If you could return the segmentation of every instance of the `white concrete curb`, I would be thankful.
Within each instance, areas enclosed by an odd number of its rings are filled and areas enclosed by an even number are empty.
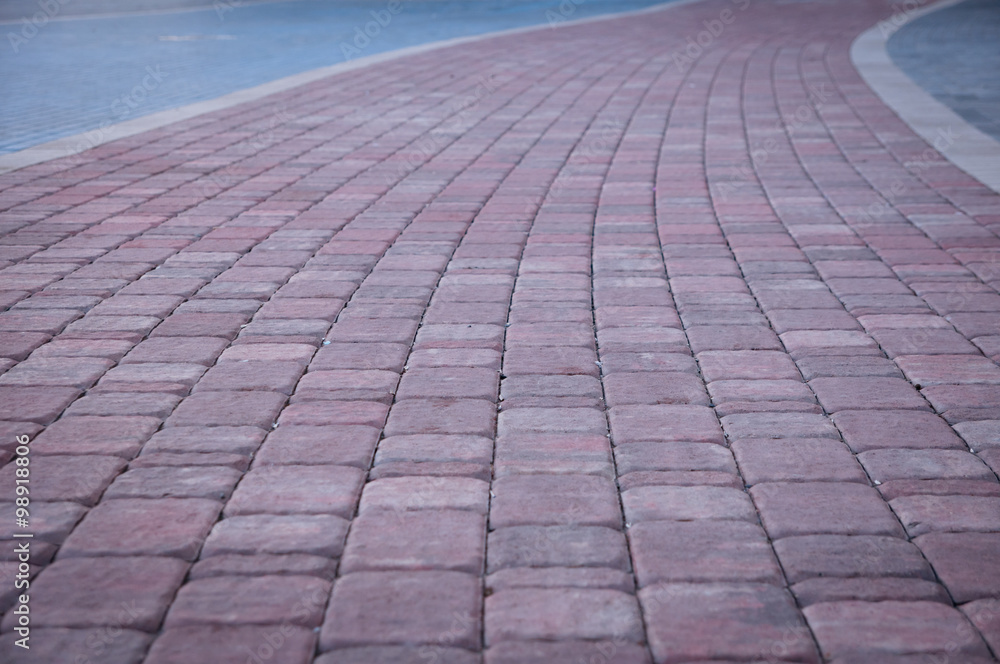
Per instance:
[[[484,34],[443,40],[373,55],[326,67],[315,69],[228,94],[217,98],[162,111],[100,129],[95,129],[58,139],[16,152],[0,155],[0,174],[52,160],[77,154],[106,143],[209,113],[252,101],[332,76],[404,57],[420,54],[443,48],[504,36],[572,26],[635,15],[657,12],[699,1],[695,0],[677,0],[641,9],[572,20],[521,27]]]
[[[853,42],[850,53],[852,62],[870,88],[908,125],[929,144],[935,147],[956,166],[994,191],[1000,193],[1000,143],[970,124],[956,113],[926,92],[893,63],[885,45],[896,29],[918,17],[956,4],[962,0],[945,0],[939,3],[907,13],[900,22],[883,21],[863,33]],[[950,143],[945,150],[936,147],[945,133]]]

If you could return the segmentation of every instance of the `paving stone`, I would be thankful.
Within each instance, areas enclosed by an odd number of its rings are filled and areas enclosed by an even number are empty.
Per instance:
[[[619,531],[601,527],[557,526],[517,526],[498,529],[489,534],[488,543],[487,572],[492,573],[508,567],[607,567],[629,572],[630,567],[628,550],[623,534]]]
[[[991,649],[995,652],[1000,641],[1000,600],[990,599],[970,602],[960,607],[970,621],[979,631]]]
[[[970,422],[963,422],[955,425],[954,429],[959,433],[973,451],[1000,448],[1000,420],[982,420]]]
[[[42,661],[52,664],[69,664],[78,661],[80,657],[101,657],[101,661],[114,662],[118,664],[140,664],[153,637],[134,629],[125,629],[123,624],[113,628],[75,629],[56,627],[31,629],[30,649],[25,649],[15,643],[22,638],[16,631],[0,636],[0,657],[9,664],[26,664]]]
[[[436,644],[431,645],[395,646],[369,646],[346,648],[340,648],[316,659],[315,664],[364,664],[368,662],[393,662],[399,664],[421,664],[430,658],[441,664],[477,664],[480,660],[480,656],[467,650]]]
[[[61,627],[85,628],[107,626],[118,626],[142,632],[152,632],[158,629],[169,604],[186,573],[189,564],[176,558],[115,556],[100,558],[69,558],[51,563],[32,583],[32,606],[36,611],[31,624],[36,628]],[[4,620],[3,629],[10,630],[16,623],[16,614],[8,613]]]
[[[412,570],[441,569],[462,571],[477,575],[482,571],[485,554],[485,517],[474,512],[454,510],[378,510],[359,515],[353,522],[340,569],[341,573],[375,570]]]
[[[839,433],[827,417],[818,414],[798,413],[762,413],[735,414],[722,417],[721,422],[727,437],[731,439],[754,438],[840,438]]]
[[[490,508],[490,529],[505,527],[524,525],[587,525],[604,526],[616,529],[621,527],[621,512],[613,482],[603,478],[579,475],[512,475],[499,478],[493,483],[492,490],[494,494]]]
[[[642,587],[661,582],[675,583],[720,582],[758,582],[782,585],[784,581],[765,534],[759,525],[734,521],[649,521],[633,525],[628,532],[638,583]]]
[[[677,443],[632,443],[615,447],[614,452],[617,470],[620,475],[636,472],[649,471],[718,471],[736,474],[736,467],[731,453],[721,446],[712,444],[676,442]]]
[[[701,486],[676,486],[655,485],[632,488],[621,494],[627,521],[633,523],[645,521],[668,520],[683,521],[703,519],[713,519],[755,521],[757,517],[749,498],[743,491],[723,487]]]
[[[287,397],[282,393],[266,391],[205,391],[193,395],[183,400],[169,418],[165,426],[237,426],[250,425],[269,430],[277,419]]]
[[[896,361],[910,382],[924,386],[947,384],[1000,384],[1000,367],[986,357],[971,355],[909,355],[897,357]]]
[[[616,590],[563,588],[537,588],[533,589],[509,589],[496,592],[486,599],[485,644],[489,647],[504,641],[545,640],[560,638],[595,640],[604,639],[635,643],[643,640],[642,620],[635,597]]]
[[[1000,526],[1000,498],[994,497],[950,495],[941,496],[929,495],[913,495],[896,498],[889,503],[912,538],[930,532],[996,531]]]
[[[610,448],[607,436],[599,434],[561,433],[552,434],[516,433],[498,439],[493,460],[493,473],[495,477],[516,474],[584,474],[613,478],[613,474]]]
[[[630,373],[619,372],[605,377],[604,384],[608,405],[613,406],[641,404],[689,404],[706,406],[710,403],[703,384],[697,376],[681,373],[654,373],[650,372]]]
[[[180,627],[166,630],[155,641],[145,661],[151,664],[167,664],[179,661],[194,663],[240,664],[257,659],[264,661],[270,660],[279,653],[280,661],[290,664],[304,664],[310,661],[315,647],[316,636],[311,630],[297,625],[281,624],[280,625],[238,626],[211,625]]]
[[[558,664],[585,661],[589,658],[599,657],[604,661],[614,662],[618,664],[647,664],[651,661],[646,647],[635,644],[624,643],[620,640],[590,641],[583,640],[575,641],[562,640],[556,643],[537,641],[509,641],[501,642],[487,649],[485,653],[485,663],[490,664],[538,664],[549,663]]]
[[[342,466],[290,466],[270,466],[252,470],[243,478],[225,509],[226,517],[253,514],[333,514],[345,517],[353,515],[364,475],[359,469]]]
[[[760,513],[761,520],[770,537],[776,539],[796,535],[821,534],[902,536],[902,531],[895,517],[874,489],[857,483],[839,482],[784,483],[759,483],[749,491]]]
[[[383,432],[386,436],[415,434],[466,434],[482,436],[493,436],[497,414],[495,405],[491,401],[471,399],[432,400],[428,399],[414,399],[394,404]]]
[[[87,506],[94,505],[115,476],[126,466],[125,459],[114,456],[80,455],[65,456],[51,455],[31,458],[30,496],[36,501],[69,501]],[[13,502],[15,497],[16,464],[7,464],[0,471],[0,486],[4,487],[2,496],[6,502]]]
[[[367,469],[374,452],[380,431],[374,427],[350,425],[308,426],[287,425],[279,427],[271,432],[256,454],[255,467],[274,465],[344,465]]]
[[[986,656],[986,647],[979,635],[969,628],[964,616],[957,609],[935,602],[876,602],[848,601],[813,604],[803,611],[825,657],[832,659],[843,658],[858,661],[865,657],[948,652],[968,656]]]
[[[78,416],[62,418],[50,425],[32,441],[32,451],[40,455],[61,454],[91,454],[119,456],[127,459],[135,455],[146,440],[150,438],[159,426],[160,420],[154,417],[136,416]]]
[[[391,403],[399,380],[398,374],[390,371],[372,370],[334,370],[330,371],[312,371],[303,376],[296,386],[293,401],[314,400],[322,401],[335,400],[364,400]]]
[[[350,425],[380,428],[385,423],[388,406],[384,403],[368,401],[325,401],[293,403],[283,409],[278,423],[282,426],[311,426],[316,427]]]
[[[194,388],[194,392],[209,391],[225,391],[264,390],[288,395],[292,393],[304,368],[297,362],[258,361],[220,363],[208,370]]]
[[[769,584],[654,584],[639,591],[639,599],[647,620],[649,642],[655,661],[670,662],[719,661],[746,661],[772,652],[772,648],[780,648],[780,656],[785,660],[813,663],[820,662],[813,640],[790,596],[785,590]]]
[[[400,477],[376,480],[366,484],[359,508],[359,513],[378,510],[388,510],[401,511],[431,509],[449,509],[468,510],[486,514],[489,501],[489,483],[471,478],[421,477]]]
[[[613,407],[610,412],[610,420],[613,438],[617,446],[634,442],[673,441],[706,442],[722,444],[724,439],[717,420],[711,409],[703,406],[687,405],[634,405]]]
[[[190,580],[214,577],[288,575],[312,576],[332,582],[336,576],[336,567],[339,559],[300,553],[280,554],[268,554],[256,552],[252,554],[228,554],[213,556],[199,560],[192,568],[189,574]]]
[[[179,591],[163,623],[166,630],[183,627],[200,627],[208,624],[227,625],[279,625],[288,622],[295,626],[314,627],[320,625],[330,590],[330,584],[324,580],[303,576],[272,576],[250,577],[233,576],[229,577],[204,578],[187,582]]]
[[[634,580],[631,574],[623,571],[604,567],[512,567],[489,574],[486,579],[486,587],[488,593],[510,588],[538,588],[555,587],[600,588],[614,589],[629,593],[634,591]]]
[[[930,449],[963,449],[964,445],[949,425],[937,415],[915,411],[840,411],[833,416],[833,421],[843,434],[844,439],[850,448],[856,453],[885,448]]]
[[[345,575],[338,580],[329,603],[320,636],[320,650],[377,644],[396,645],[436,644],[441,635],[448,635],[451,646],[471,649],[479,647],[482,610],[481,587],[479,579],[475,576],[459,572],[443,571],[409,571],[405,572],[359,572]]]
[[[143,454],[167,452],[172,453],[227,453],[249,455],[256,451],[265,435],[264,431],[256,427],[246,426],[222,427],[188,426],[186,427],[171,427],[158,431],[143,448]]]
[[[137,467],[133,464],[128,471],[117,477],[104,494],[104,498],[203,498],[217,500],[227,500],[233,489],[242,476],[242,472],[232,468],[214,465],[195,466],[191,467],[168,465],[152,467]]]
[[[325,515],[278,515],[261,514],[226,518],[216,523],[208,536],[201,553],[202,560],[213,556],[236,554],[292,554],[296,553],[332,557],[340,556],[348,528],[348,522],[340,517]]]
[[[66,416],[92,416],[99,417],[122,416],[142,416],[161,419],[167,418],[176,408],[181,399],[178,395],[165,393],[119,392],[91,392],[75,401],[65,413]]]
[[[194,559],[220,511],[221,504],[215,501],[196,499],[170,499],[155,500],[135,499],[121,499],[105,501],[94,507],[74,530],[61,548],[60,558],[87,556],[136,556],[140,555],[176,557],[190,561]]]
[[[806,535],[781,538],[773,543],[788,582],[796,583],[815,577],[834,578],[863,577],[868,580],[888,576],[934,580],[934,574],[919,550],[910,543],[894,537],[861,535]]]
[[[405,435],[386,438],[379,441],[375,461],[376,466],[383,464],[398,462],[463,462],[489,464],[493,457],[493,441],[487,437],[448,435]],[[378,432],[373,430],[375,438]]]
[[[122,360],[122,364],[151,362],[158,363],[180,362],[200,364],[206,366],[211,366],[228,345],[226,340],[215,337],[208,337],[160,338],[154,337],[143,341],[132,348]]]
[[[973,454],[959,450],[933,450],[883,449],[862,453],[857,457],[873,481],[882,482],[897,479],[980,479],[994,480],[995,476],[985,464]]]
[[[809,382],[809,386],[815,391],[820,402],[827,411],[833,413],[845,410],[897,409],[909,409],[928,410],[927,404],[913,387],[904,381],[891,378],[816,378]]]
[[[873,331],[872,335],[885,352],[888,357],[893,358],[901,356],[942,354],[946,355],[963,354],[978,355],[978,350],[967,339],[957,332],[945,329],[930,329],[908,330],[889,329]]]
[[[794,584],[790,589],[799,605],[803,608],[814,604],[853,601],[877,602],[892,601],[915,602],[935,602],[947,605],[952,603],[945,589],[938,583],[919,579],[890,577],[874,578],[814,578]]]
[[[1000,584],[1000,535],[993,533],[930,533],[916,538],[915,543],[926,557],[956,603],[961,604],[973,600],[996,598]]]
[[[20,363],[0,376],[0,386],[61,386],[85,389],[94,384],[114,363],[104,358],[64,358],[30,358]]]
[[[71,387],[0,386],[0,400],[4,403],[9,418],[46,425],[54,421],[81,393],[79,389]]]
[[[868,478],[847,447],[838,441],[827,439],[799,439],[789,438],[785,439],[745,439],[734,441],[731,446],[742,475],[748,486],[766,482],[797,481],[824,481],[868,483]]]
[[[904,375],[891,360],[881,356],[867,356],[835,355],[833,356],[816,356],[799,358],[796,363],[804,379],[808,381],[820,377],[896,377],[900,378]]]

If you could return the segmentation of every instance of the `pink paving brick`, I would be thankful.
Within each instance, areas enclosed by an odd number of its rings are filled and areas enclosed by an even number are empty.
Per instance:
[[[329,583],[313,577],[295,576],[264,576],[251,578],[233,576],[195,580],[184,585],[171,606],[164,623],[166,629],[209,624],[236,625],[274,625],[286,622],[303,627],[316,627],[322,621],[322,614],[329,592]]]
[[[177,558],[149,557],[104,557],[100,558],[72,558],[58,561],[47,567],[32,584],[32,607],[38,611],[32,624],[36,627],[124,627],[145,632],[156,631],[189,565]],[[4,618],[6,630],[15,623],[15,616],[11,613]]]
[[[955,653],[964,659],[976,656],[988,656],[988,650],[978,633],[968,627],[965,617],[958,610],[936,602],[888,602],[874,603],[851,601],[815,604],[803,611],[823,653],[831,659],[841,659],[845,661],[881,658],[897,655],[917,655],[925,653]]]
[[[341,567],[343,573],[379,570],[452,570],[478,574],[482,568],[485,554],[485,518],[473,512],[446,509],[411,511],[383,509],[364,513],[355,520],[345,549]]]
[[[485,644],[491,646],[506,640],[550,640],[554,638],[613,639],[628,643],[643,640],[639,608],[635,597],[619,591],[603,589],[564,589],[511,589],[498,592],[486,599]]]
[[[825,482],[795,483],[776,482],[756,485],[750,491],[765,528],[773,539],[796,535],[825,534],[902,536],[902,530],[888,506],[873,488],[850,482],[829,483]]]
[[[779,647],[782,657],[794,661],[815,663],[820,661],[812,638],[790,596],[782,589],[768,584],[656,584],[639,591],[639,599],[648,621],[648,639],[656,661],[667,662],[704,661],[708,660],[737,661],[769,656],[774,647]]]
[[[151,664],[165,664],[178,661],[196,662],[211,661],[220,664],[243,664],[248,658],[271,659],[279,652],[282,659],[290,664],[303,664],[310,661],[314,650],[316,638],[312,630],[304,627],[288,624],[253,626],[230,626],[210,625],[172,628],[165,631],[156,639],[145,661]]]
[[[360,572],[344,576],[336,585],[328,606],[320,637],[320,650],[375,644],[434,644],[442,634],[449,634],[449,645],[467,648],[478,647],[481,616],[481,597],[480,582],[475,576],[459,572],[443,571],[423,571],[419,572]]]
[[[205,537],[219,513],[221,506],[218,502],[200,499],[171,499],[157,500],[130,499],[108,500],[93,508],[74,530],[61,549],[61,558],[88,556],[136,556],[140,555],[174,557],[189,561],[195,558]]]
[[[334,514],[344,517],[353,515],[363,475],[359,469],[342,466],[266,466],[252,471],[245,476],[225,508],[225,516],[235,516],[251,514]]]

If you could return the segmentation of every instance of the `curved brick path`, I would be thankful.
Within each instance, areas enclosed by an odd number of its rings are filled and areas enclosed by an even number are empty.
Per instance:
[[[1,658],[13,662],[551,663],[604,662],[993,662],[1000,649],[1000,273],[1000,198],[942,160],[880,103],[849,64],[850,40],[892,10],[875,2],[706,1],[654,14],[501,38],[381,65],[2,176],[3,240],[2,397],[5,461],[18,434],[31,435],[33,563],[31,656],[13,646],[16,617],[9,609],[0,629]],[[1,468],[3,538],[11,538],[14,463]],[[689,62],[675,57],[706,23],[723,33]],[[7,563],[0,599],[13,607],[13,564]]]

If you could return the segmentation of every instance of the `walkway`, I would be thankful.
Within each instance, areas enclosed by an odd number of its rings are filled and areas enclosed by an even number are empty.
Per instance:
[[[2,567],[0,660],[15,662],[527,664],[749,662],[986,664],[1000,653],[1000,198],[933,154],[862,82],[848,58],[851,40],[893,9],[865,1],[706,0],[644,15],[493,39],[385,63],[0,176],[3,241],[0,398],[3,402],[0,537],[31,532],[30,653],[19,648],[15,558]],[[15,528],[15,480],[30,468],[29,523]],[[30,437],[28,466],[18,465],[15,435]]]

